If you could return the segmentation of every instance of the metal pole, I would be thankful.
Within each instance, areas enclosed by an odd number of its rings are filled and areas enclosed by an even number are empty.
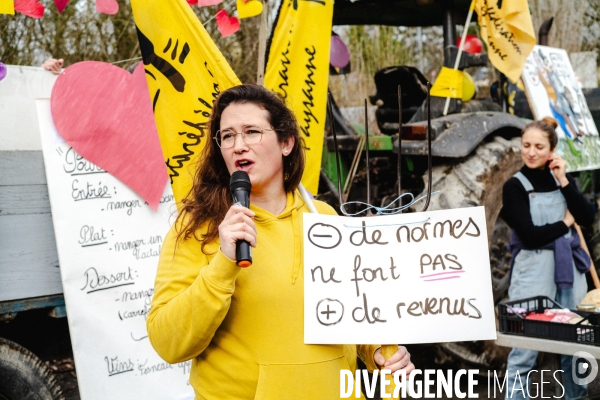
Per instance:
[[[432,188],[432,153],[431,130],[431,116],[430,97],[431,83],[427,81],[427,131],[428,151],[427,155],[428,159],[428,176],[427,193],[426,202],[422,210],[423,212],[427,210],[429,205],[431,196]]]
[[[419,70],[424,73],[424,65],[423,48],[422,27],[418,27],[417,30],[417,51],[419,58]]]
[[[331,127],[332,132],[334,140],[335,151],[336,157],[337,177],[338,191],[339,203],[340,201],[340,208],[343,204],[342,195],[341,174],[339,154],[339,151],[335,126],[335,121],[333,115],[331,94],[328,92],[328,110]]]
[[[368,120],[368,114],[367,99],[364,100],[365,110],[365,131],[366,153],[366,170],[367,200],[367,204],[371,205],[370,181],[370,170],[369,147],[369,143]],[[370,213],[370,209],[367,214],[368,216]]]
[[[401,185],[401,178],[402,144],[402,119],[403,115],[402,108],[402,104],[401,87],[402,86],[398,85],[398,100],[399,122],[398,145],[398,157],[397,168],[398,190],[398,196],[401,196],[402,192]],[[399,205],[402,206],[401,202]],[[399,212],[402,213],[402,210]]]

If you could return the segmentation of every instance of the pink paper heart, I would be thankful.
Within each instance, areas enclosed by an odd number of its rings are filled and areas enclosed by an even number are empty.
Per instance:
[[[4,79],[7,75],[7,67],[1,61],[0,63],[0,81]]]
[[[117,13],[119,9],[119,6],[116,0],[96,0],[96,11],[106,14],[113,15]]]
[[[216,14],[216,22],[219,30],[223,37],[226,37],[238,31],[240,27],[239,20],[235,17],[229,17],[227,11],[221,8]]]
[[[198,0],[198,6],[200,7],[216,5],[222,3],[223,0]]]
[[[62,14],[62,13],[68,4],[69,2],[69,0],[54,0],[55,6],[56,6],[59,13]]]
[[[54,123],[59,133],[80,155],[113,175],[141,196],[150,206],[156,210],[168,179],[145,77],[144,65],[140,63],[132,75],[125,70],[107,63],[86,61],[70,65],[58,78],[51,93],[51,110]]]
[[[33,18],[41,18],[44,13],[44,7],[41,3],[36,0],[14,0],[14,7],[15,11],[16,11]]]

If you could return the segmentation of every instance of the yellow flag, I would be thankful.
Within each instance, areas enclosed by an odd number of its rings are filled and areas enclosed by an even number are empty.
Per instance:
[[[518,80],[525,64],[525,60],[531,52],[536,41],[527,0],[476,0],[476,9],[481,36],[488,46],[488,56],[493,65],[513,82]]]
[[[431,96],[457,98],[462,98],[463,92],[463,72],[459,70],[456,70],[443,66],[430,92]]]
[[[194,172],[194,162],[201,149],[211,138],[207,125],[214,99],[224,90],[241,83],[217,47],[185,0],[160,1],[146,0],[132,0],[131,3],[138,34],[154,114],[166,164],[176,201],[181,201],[191,189]]]
[[[272,33],[265,74],[265,87],[281,94],[294,112],[300,127],[301,134],[305,141],[307,149],[307,162],[302,182],[305,188],[313,194],[317,194],[323,145],[328,85],[330,48],[333,11],[333,0],[293,0],[282,1]]]
[[[14,10],[14,0],[0,0],[0,14],[9,14],[14,15],[15,11]]]

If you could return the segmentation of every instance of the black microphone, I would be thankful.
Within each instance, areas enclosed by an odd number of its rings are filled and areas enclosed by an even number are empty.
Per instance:
[[[239,203],[243,206],[248,208],[250,204],[249,195],[251,191],[251,183],[248,174],[244,171],[236,171],[231,175],[230,184],[230,191],[233,197],[234,203]],[[249,267],[252,263],[252,253],[250,244],[244,240],[238,240],[236,243],[236,255],[237,265],[241,267]]]

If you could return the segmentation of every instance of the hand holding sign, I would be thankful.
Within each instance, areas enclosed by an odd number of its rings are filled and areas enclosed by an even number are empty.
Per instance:
[[[382,370],[390,370],[392,375],[396,371],[404,369],[405,373],[405,376],[409,376],[410,374],[415,368],[413,364],[410,360],[410,355],[404,346],[392,345],[382,345],[382,347],[375,352],[374,359],[378,365],[382,366]],[[390,397],[394,399],[393,394],[396,388],[395,384],[392,380],[390,385],[386,385],[385,389],[387,394],[390,394]]]

